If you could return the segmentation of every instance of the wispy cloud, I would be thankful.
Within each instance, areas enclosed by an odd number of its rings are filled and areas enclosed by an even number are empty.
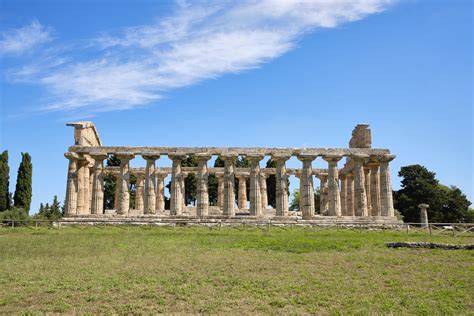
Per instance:
[[[42,44],[43,44],[52,40],[51,30],[43,26],[37,21],[32,21],[31,24],[16,29],[12,29],[8,31],[2,32],[0,42],[0,54],[7,55],[16,55],[23,54]]]
[[[16,80],[32,78],[48,89],[51,95],[45,110],[80,110],[86,113],[130,109],[158,100],[166,91],[191,85],[206,79],[216,78],[226,73],[235,73],[258,67],[284,54],[296,46],[299,37],[318,28],[333,28],[345,22],[355,21],[384,10],[391,4],[391,0],[311,1],[306,0],[298,1],[269,0],[249,1],[238,1],[178,2],[174,13],[153,24],[126,28],[119,34],[111,34],[91,39],[89,48],[94,51],[95,58],[85,60],[80,57],[67,61],[62,54],[49,55],[50,62],[27,66],[10,73]]]

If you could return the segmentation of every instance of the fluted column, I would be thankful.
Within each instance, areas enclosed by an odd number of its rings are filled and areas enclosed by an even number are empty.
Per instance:
[[[208,178],[209,174],[207,164],[209,159],[211,159],[211,156],[207,155],[196,154],[196,158],[198,162],[197,183],[197,197],[196,212],[198,217],[208,216],[209,212],[209,204],[208,183]]]
[[[289,155],[273,155],[272,158],[276,163],[276,172],[275,176],[276,182],[276,216],[288,216],[289,209],[288,208],[288,176],[286,170],[286,161],[291,158]]]
[[[380,162],[380,176],[381,198],[381,216],[387,216],[392,217],[394,216],[393,199],[391,183],[390,171],[389,166],[389,162],[393,160],[396,157],[393,155],[384,155],[377,158]]]
[[[354,183],[355,215],[358,216],[364,216],[364,217],[368,216],[367,199],[365,188],[365,178],[363,166],[363,163],[366,158],[368,158],[368,155],[361,154],[357,155],[352,156],[354,163]]]
[[[341,215],[343,216],[347,216],[347,181],[346,176],[345,174],[341,174],[339,175],[341,188],[340,190],[341,208]]]
[[[67,183],[65,203],[65,216],[74,215],[77,213],[77,181],[78,177],[77,175],[78,169],[77,165],[79,156],[75,153],[71,152],[68,152],[63,155],[69,160],[68,168]]]
[[[304,219],[311,219],[315,214],[314,194],[312,164],[311,166],[312,161],[317,157],[315,156],[299,155],[298,158],[303,163],[301,177],[300,182],[301,180],[301,193],[301,203],[302,215]]]
[[[144,212],[146,214],[156,214],[156,183],[154,173],[155,175],[155,161],[161,157],[157,154],[143,154],[142,156],[146,161],[145,176],[144,191],[145,189]]]
[[[222,172],[216,172],[215,175],[218,182],[217,195],[217,204],[220,210],[223,210],[224,200],[224,173]]]
[[[181,199],[182,205],[182,210],[185,211],[187,207],[186,194],[186,188],[185,183],[186,179],[188,176],[188,172],[181,172],[179,179],[179,183],[181,188],[182,201]]]
[[[234,182],[235,181],[234,174],[234,170],[235,162],[237,155],[223,155],[221,158],[225,161],[224,178],[224,196],[223,211],[223,215],[230,217],[235,216],[235,211],[234,207],[235,203]]]
[[[371,196],[371,181],[370,168],[368,165],[364,165],[364,173],[365,183],[365,187],[367,202],[368,216],[372,216]]]
[[[250,163],[250,189],[249,193],[250,197],[250,205],[249,212],[251,216],[263,216],[262,199],[262,193],[260,185],[260,162],[263,158],[263,156],[255,155],[248,155],[247,158]]]
[[[247,188],[246,184],[247,178],[245,175],[239,175],[238,177],[237,175],[238,183],[238,207],[241,211],[241,209],[246,209],[247,207]]]
[[[317,177],[320,181],[320,214],[325,216],[329,215],[328,212],[328,206],[329,208],[328,199],[328,174],[324,173],[325,174],[321,173],[317,175]]]
[[[89,174],[89,161],[82,155],[77,162],[78,169],[77,174],[77,192],[78,190],[77,199],[77,206],[76,210],[78,215],[83,215],[87,213],[88,209],[88,203],[89,199],[88,196]]]
[[[170,215],[182,215],[183,198],[182,194],[180,181],[181,173],[181,163],[184,156],[180,155],[169,155],[169,157],[172,161],[171,189],[170,192]]]
[[[347,211],[346,216],[355,216],[354,193],[354,178],[353,174],[349,173],[351,174],[347,174],[346,178],[347,184],[346,182],[347,191],[347,195],[346,199],[347,203],[346,208],[347,206]]]
[[[126,215],[129,213],[130,205],[129,207],[130,201],[129,187],[130,175],[130,170],[129,161],[133,159],[135,155],[128,153],[117,153],[116,155],[120,162],[120,170],[118,178],[119,187],[118,200],[119,200],[118,205],[117,214],[122,215]]]
[[[295,177],[298,179],[299,183],[299,190],[298,188],[299,196],[299,204],[298,202],[299,207],[298,211],[302,212],[302,204],[303,206],[302,197],[302,193],[303,189],[301,178],[302,173],[300,168],[295,171]]]
[[[144,188],[144,175],[140,173],[139,173],[137,174],[136,175],[136,188],[135,205],[135,209],[137,210],[139,214],[144,214],[144,195],[145,197]]]
[[[370,173],[370,179],[371,183],[370,187],[371,191],[371,198],[372,216],[381,216],[380,201],[380,180],[379,163],[375,161],[371,161],[369,164],[371,170]]]
[[[268,174],[264,173],[265,172],[260,172],[259,181],[260,190],[262,209],[264,210],[268,208],[268,201],[267,186],[267,182]]]
[[[426,228],[430,227],[429,226],[429,224],[427,210],[429,206],[428,204],[420,204],[419,203],[418,208],[420,208],[420,219],[421,227]]]
[[[104,198],[103,165],[103,160],[107,158],[107,153],[95,153],[90,155],[94,160],[93,176],[92,183],[92,189],[91,214],[99,214],[99,215],[104,213]]]
[[[164,181],[167,175],[166,173],[160,172],[156,172],[156,168],[155,171],[155,175],[157,188],[156,195],[156,210],[162,213],[165,209],[165,199],[164,190],[165,186]]]
[[[342,159],[342,156],[336,155],[328,155],[323,157],[324,160],[328,162],[328,216],[341,216],[341,200],[339,188],[339,181],[338,168],[337,164],[340,159]]]

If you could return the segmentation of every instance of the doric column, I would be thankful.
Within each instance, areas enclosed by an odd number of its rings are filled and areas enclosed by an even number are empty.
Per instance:
[[[217,195],[217,204],[220,210],[224,209],[223,208],[224,202],[224,173],[222,172],[216,172],[215,175],[218,182]]]
[[[250,163],[250,189],[249,193],[250,197],[250,205],[249,212],[251,216],[263,216],[262,199],[262,193],[260,183],[260,162],[263,158],[263,156],[257,155],[248,155],[247,158]]]
[[[338,168],[337,164],[340,159],[342,159],[342,156],[336,155],[327,155],[322,158],[328,162],[328,216],[341,216],[341,200],[339,188],[339,181]]]
[[[261,171],[260,173],[259,180],[260,191],[262,208],[264,210],[268,208],[268,201],[267,186],[267,182],[268,174],[265,173]]]
[[[430,206],[427,204],[420,204],[419,203],[418,208],[420,208],[420,222],[422,227],[427,228],[429,225],[428,219],[427,208]]]
[[[145,178],[144,189],[145,193],[144,208],[144,214],[156,214],[156,183],[154,173],[155,175],[155,161],[160,158],[160,154],[153,154],[142,154],[143,159],[146,159]]]
[[[238,208],[241,209],[246,209],[247,207],[247,188],[246,184],[247,178],[245,175],[239,175],[237,176],[238,182]]]
[[[223,211],[223,215],[230,217],[235,216],[235,212],[234,207],[235,203],[234,182],[235,180],[234,175],[234,171],[235,161],[238,155],[223,155],[221,158],[225,161],[224,178],[224,194]]]
[[[165,186],[164,181],[167,175],[167,173],[160,172],[156,172],[156,168],[155,171],[155,176],[157,184],[156,199],[156,210],[162,213],[165,209],[165,201],[164,190]]]
[[[295,172],[295,177],[298,179],[299,183],[299,190],[298,188],[299,194],[299,204],[298,202],[299,207],[298,211],[302,212],[302,204],[303,206],[302,197],[302,188],[301,173],[302,175],[301,169],[296,169]]]
[[[78,215],[84,215],[88,210],[88,199],[89,201],[88,195],[89,173],[89,162],[84,156],[80,156],[77,162],[78,171],[77,172],[77,192],[78,190],[77,199],[77,206],[76,210]]]
[[[103,160],[107,158],[107,153],[103,153],[96,153],[90,154],[94,161],[93,175],[92,184],[92,189],[91,214],[104,214],[104,199],[103,164]]]
[[[323,215],[329,215],[328,212],[329,203],[328,202],[328,174],[324,173],[320,173],[316,176],[320,181],[320,214]]]
[[[371,181],[370,187],[371,195],[370,193],[371,199],[371,205],[372,213],[371,211],[372,216],[381,216],[380,201],[380,180],[379,163],[375,160],[370,159],[372,160],[369,162],[370,170],[371,168],[370,175],[370,183]]]
[[[135,209],[139,211],[139,214],[144,214],[144,195],[145,197],[144,188],[144,175],[140,173],[139,173],[137,174],[136,175],[136,190],[135,205]]]
[[[380,179],[381,201],[381,216],[387,216],[392,217],[394,216],[393,199],[391,183],[390,171],[389,166],[389,162],[396,157],[393,155],[384,155],[377,157],[380,162]]]
[[[119,186],[118,200],[117,207],[118,205],[117,214],[122,215],[127,215],[129,212],[129,190],[130,172],[129,161],[134,158],[134,154],[128,153],[117,153],[116,155],[120,162],[120,170],[119,175],[117,180]]]
[[[303,155],[299,155],[297,158],[303,163],[300,184],[301,191],[300,192],[301,198],[301,202],[300,206],[302,210],[302,215],[304,219],[311,219],[315,215],[314,192],[312,172],[312,167],[311,162],[318,156]]]
[[[78,176],[77,174],[78,170],[77,163],[79,158],[77,154],[73,152],[68,152],[63,155],[69,160],[68,168],[67,183],[65,205],[65,216],[74,215],[77,213],[77,182]]]
[[[186,190],[185,183],[186,179],[188,176],[188,172],[184,172],[182,171],[179,178],[179,183],[181,188],[182,202],[182,210],[185,211],[187,206],[186,195]]]
[[[182,213],[183,201],[183,197],[181,189],[182,189],[180,182],[181,172],[181,163],[184,156],[180,155],[169,155],[169,157],[172,161],[171,189],[170,192],[170,215],[181,215]]]
[[[198,162],[197,183],[197,197],[196,212],[198,217],[208,216],[209,212],[209,205],[208,182],[208,178],[209,174],[207,165],[208,161],[211,157],[210,155],[196,154],[196,158]]]
[[[347,180],[346,187],[347,188],[346,205],[347,211],[346,216],[355,216],[354,194],[354,177],[352,173],[348,173],[346,177],[346,182]]]
[[[368,165],[364,165],[364,171],[365,187],[367,202],[368,216],[372,216],[371,197],[371,181],[370,168]]]
[[[360,154],[356,155],[353,155],[352,158],[354,162],[354,197],[355,215],[358,216],[364,216],[364,217],[368,216],[367,199],[365,188],[365,179],[363,165],[364,160],[369,157],[367,156],[369,155]]]
[[[288,186],[287,182],[288,180],[288,176],[286,171],[286,167],[285,163],[292,156],[286,155],[272,155],[272,160],[276,161],[277,166],[276,167],[276,172],[275,176],[276,182],[276,216],[288,216],[289,209],[288,208]]]
[[[347,216],[347,179],[345,174],[340,174],[339,177],[341,181],[340,183],[341,187],[340,191],[341,207],[341,215],[343,216]]]

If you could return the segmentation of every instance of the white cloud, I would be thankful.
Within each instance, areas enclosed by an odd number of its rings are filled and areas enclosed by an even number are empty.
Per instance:
[[[88,60],[60,62],[61,57],[52,58],[52,65],[45,67],[42,73],[35,75],[35,79],[51,91],[51,98],[46,110],[77,110],[93,112],[129,109],[147,104],[160,98],[163,93],[172,89],[191,85],[203,80],[259,67],[293,49],[301,36],[318,28],[333,28],[345,22],[359,20],[369,15],[383,11],[392,3],[388,0],[315,1],[299,0],[242,0],[234,2],[179,2],[173,14],[153,24],[126,28],[121,34],[104,36],[91,40],[96,57]],[[29,67],[23,70],[28,74]]]
[[[0,54],[11,55],[16,55],[23,54],[44,43],[48,42],[52,40],[51,31],[43,26],[37,21],[32,21],[31,24],[27,25],[23,27],[6,31],[1,34],[0,45]]]

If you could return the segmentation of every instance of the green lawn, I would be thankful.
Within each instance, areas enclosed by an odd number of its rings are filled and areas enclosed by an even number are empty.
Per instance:
[[[431,241],[455,243],[474,243],[474,237],[431,236],[422,233],[338,231],[334,230],[316,231],[301,228],[287,229],[272,228],[268,231],[252,228],[241,230],[232,229],[210,230],[206,228],[69,228],[56,229],[0,228],[0,314],[29,312],[106,313],[172,312],[191,313],[324,313],[365,314],[369,313],[422,314],[474,314],[474,252],[466,250],[393,249],[385,248],[384,241]]]

